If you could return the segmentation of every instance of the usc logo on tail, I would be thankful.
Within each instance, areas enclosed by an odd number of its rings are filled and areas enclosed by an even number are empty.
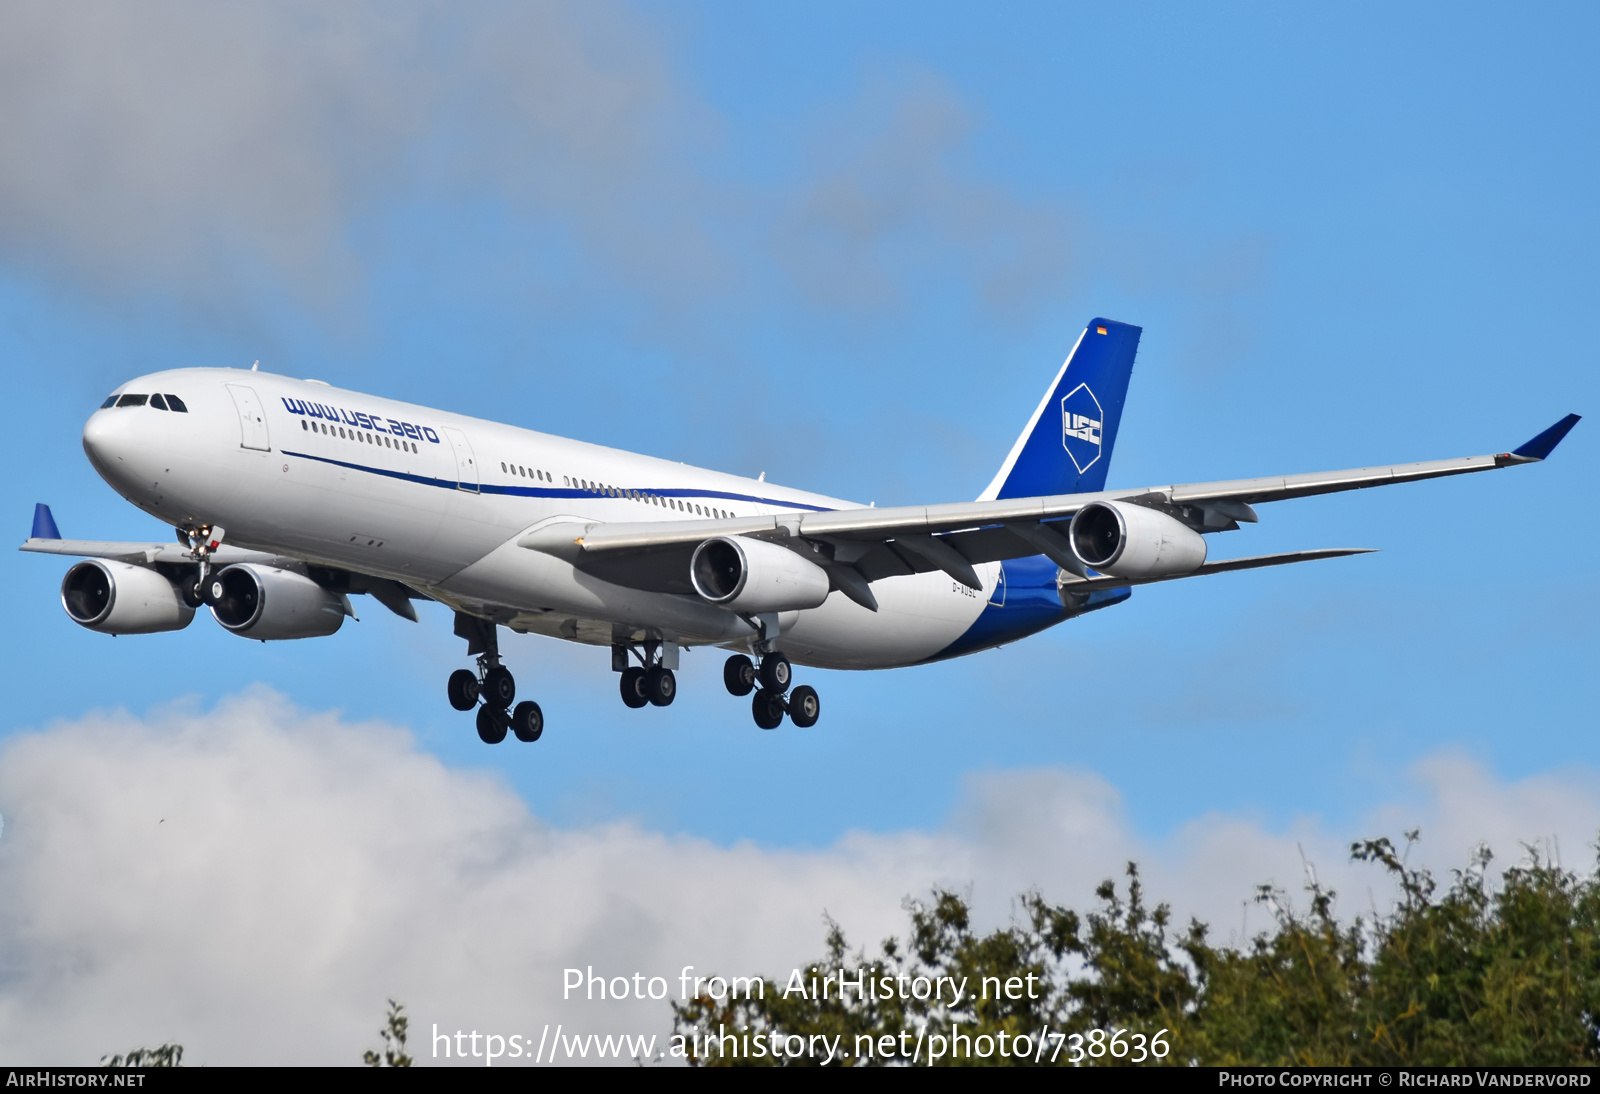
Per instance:
[[[1102,452],[1102,439],[1103,411],[1096,397],[1086,384],[1080,384],[1061,400],[1063,446],[1080,474],[1098,461]]]

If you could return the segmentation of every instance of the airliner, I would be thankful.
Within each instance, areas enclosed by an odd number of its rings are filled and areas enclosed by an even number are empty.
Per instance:
[[[539,740],[545,725],[540,705],[518,695],[498,642],[500,627],[608,649],[624,704],[635,709],[672,703],[681,650],[701,645],[726,649],[725,689],[750,701],[759,728],[816,725],[821,703],[815,687],[793,684],[793,667],[885,670],[984,651],[1127,600],[1134,585],[1364,553],[1349,547],[1211,559],[1207,537],[1256,522],[1261,503],[1541,462],[1580,419],[1570,414],[1517,449],[1499,454],[1320,473],[1107,490],[1106,479],[1142,328],[1099,317],[1085,327],[987,488],[975,501],[878,508],[751,479],[257,370],[198,368],[154,372],[121,385],[88,418],[81,441],[92,466],[123,498],[176,529],[176,542],[110,542],[63,539],[48,506],[39,503],[24,551],[79,557],[61,582],[60,601],[72,622],[111,636],[182,630],[203,605],[227,632],[266,642],[332,636],[354,612],[350,596],[363,595],[412,622],[417,599],[447,605],[471,665],[448,676],[449,703],[474,717],[482,741]]]

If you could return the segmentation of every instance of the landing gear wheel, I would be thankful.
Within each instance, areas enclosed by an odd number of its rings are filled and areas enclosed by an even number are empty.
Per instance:
[[[802,685],[794,689],[787,700],[788,712],[794,725],[801,728],[808,728],[815,725],[820,715],[820,700],[817,692],[809,686]]]
[[[458,669],[450,675],[447,686],[447,692],[451,706],[458,711],[468,711],[477,705],[480,690],[476,676],[468,669]]]
[[[661,707],[670,706],[676,694],[675,676],[672,671],[660,666],[654,666],[645,673],[642,689],[651,704]]]
[[[520,742],[531,743],[538,740],[542,734],[544,726],[542,711],[537,703],[530,701],[524,701],[517,704],[512,712],[510,728]]]
[[[752,711],[754,720],[758,727],[764,730],[776,729],[782,723],[785,711],[783,697],[777,693],[763,689],[757,691],[752,702]]]
[[[735,654],[727,659],[724,668],[724,681],[726,689],[730,694],[739,697],[747,695],[754,689],[756,682],[756,669],[750,658],[741,654]]]
[[[649,700],[644,688],[644,683],[646,674],[644,669],[634,666],[622,671],[620,683],[620,689],[623,702],[630,708],[637,709],[646,706]]]
[[[487,671],[483,680],[482,692],[484,703],[502,710],[508,709],[515,697],[515,685],[513,675],[502,666],[495,666]]]
[[[476,720],[477,730],[481,740],[488,744],[499,744],[505,739],[508,727],[508,717],[503,710],[486,705],[479,708]]]
[[[788,659],[781,653],[775,652],[762,657],[759,675],[762,686],[765,690],[781,694],[787,691],[792,679],[792,667]]]

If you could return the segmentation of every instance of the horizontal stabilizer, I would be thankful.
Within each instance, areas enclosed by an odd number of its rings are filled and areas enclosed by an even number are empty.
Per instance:
[[[1568,414],[1557,423],[1513,451],[1512,455],[1531,460],[1544,460],[1582,418],[1578,414]]]
[[[1374,553],[1374,549],[1318,549],[1208,562],[1190,573],[1137,579],[1121,578],[1099,575],[1085,579],[1063,575],[1058,583],[1064,592],[1086,592],[1248,569],[1370,553]]]

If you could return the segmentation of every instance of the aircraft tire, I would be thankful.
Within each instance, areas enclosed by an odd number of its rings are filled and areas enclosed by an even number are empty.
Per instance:
[[[724,667],[724,681],[726,689],[732,696],[741,697],[750,694],[756,683],[756,669],[750,658],[742,654],[736,654],[728,657]]]
[[[787,703],[790,718],[794,725],[801,728],[808,728],[815,725],[820,715],[820,700],[816,691],[809,686],[803,685],[795,688],[790,694]]]
[[[544,721],[541,709],[537,703],[530,701],[524,701],[516,705],[511,716],[511,729],[519,741],[529,743],[537,741],[543,733]]]
[[[756,691],[752,704],[752,713],[756,725],[763,730],[773,730],[781,725],[785,713],[782,695],[765,689]]]
[[[761,684],[764,689],[780,695],[787,691],[792,681],[792,665],[784,654],[775,652],[762,657],[759,675]]]
[[[650,701],[644,689],[645,670],[635,665],[623,671],[620,682],[621,697],[626,706],[633,709],[643,708]]]
[[[515,697],[515,684],[513,675],[502,666],[495,666],[486,672],[481,692],[485,703],[503,711],[510,707]]]
[[[479,686],[476,676],[468,669],[458,669],[450,675],[447,686],[449,701],[453,708],[463,712],[471,710],[476,706],[479,695]]]
[[[488,744],[499,744],[506,738],[509,719],[503,710],[486,705],[479,708],[476,720],[476,727],[481,740]]]
[[[672,671],[660,666],[654,666],[646,672],[642,689],[651,704],[660,707],[670,706],[676,694],[675,676]]]

